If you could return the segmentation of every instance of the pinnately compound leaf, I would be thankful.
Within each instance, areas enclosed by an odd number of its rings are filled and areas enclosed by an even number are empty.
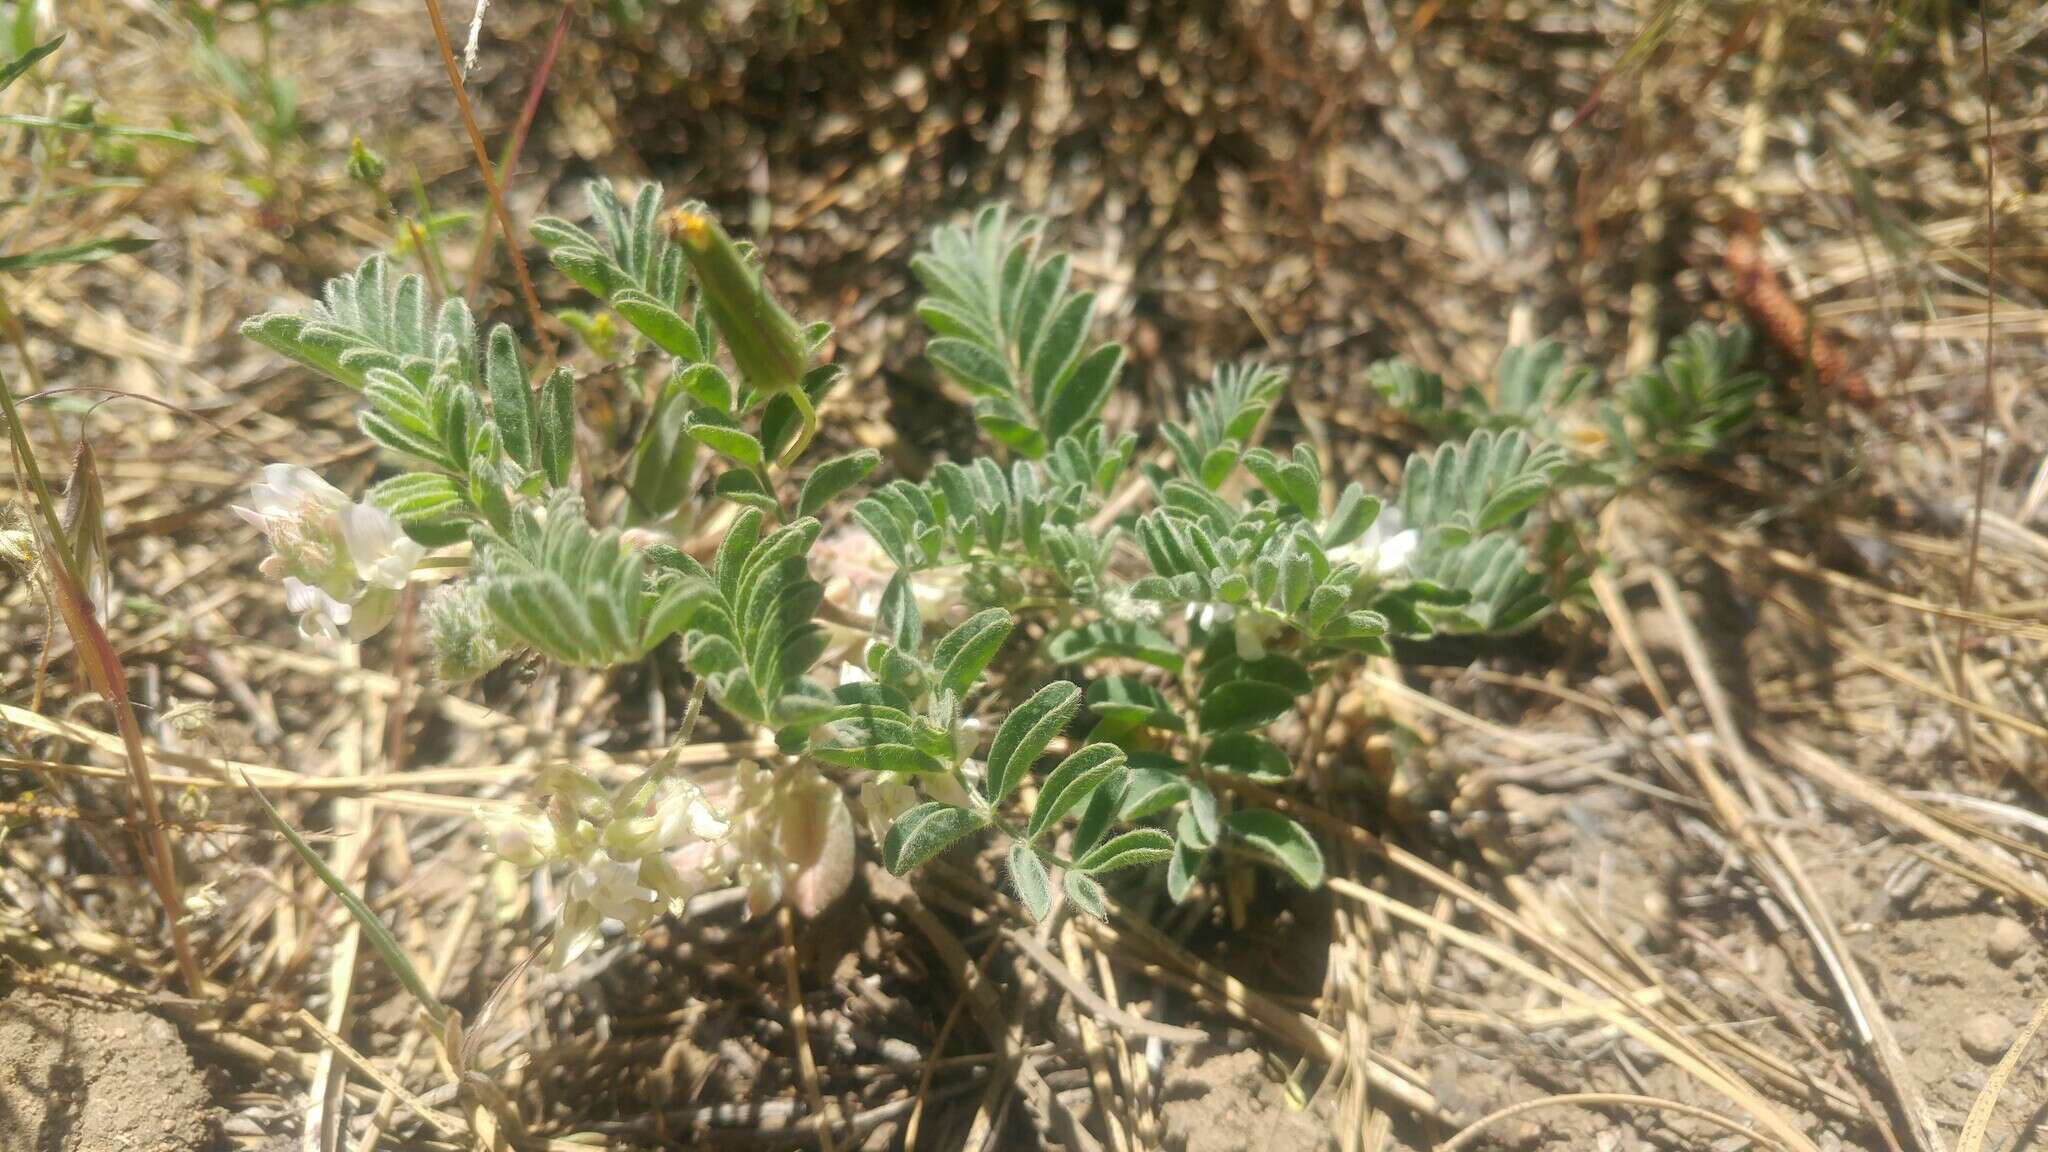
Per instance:
[[[1108,918],[1104,894],[1100,884],[1091,877],[1079,871],[1069,870],[1063,875],[1063,886],[1071,902],[1095,918],[1106,922]]]
[[[961,623],[940,640],[934,651],[933,664],[939,675],[939,687],[950,688],[957,696],[964,696],[1001,647],[1014,625],[1014,618],[1002,608],[989,608]]]
[[[1296,697],[1294,692],[1285,686],[1262,680],[1234,680],[1218,685],[1205,693],[1200,706],[1200,720],[1204,730],[1214,732],[1261,727],[1273,721],[1293,707]]]
[[[1114,745],[1104,743],[1088,745],[1068,756],[1048,776],[1029,819],[1028,836],[1034,840],[1069,810],[1084,800],[1123,765],[1126,754]]]
[[[567,368],[559,368],[547,378],[542,388],[539,415],[539,434],[540,464],[551,486],[558,488],[566,486],[575,460],[575,416],[573,390],[574,378]]]
[[[1175,840],[1169,834],[1154,828],[1141,828],[1124,832],[1095,847],[1075,863],[1076,870],[1093,875],[1164,861],[1172,855]]]
[[[510,327],[502,324],[493,329],[489,338],[484,372],[491,399],[492,417],[498,428],[506,455],[523,468],[533,467],[535,404],[527,383],[517,344]]]
[[[1054,681],[1040,689],[1008,715],[996,731],[987,762],[986,779],[991,804],[999,804],[1015,786],[1050,742],[1065,726],[1078,708],[1082,691],[1075,684],[1065,681]]]
[[[854,747],[829,746],[813,748],[810,754],[820,761],[842,767],[894,774],[924,774],[945,772],[945,765],[929,753],[909,745],[898,743],[880,743]]]
[[[872,449],[863,449],[857,452],[825,461],[814,469],[802,487],[798,505],[798,516],[816,515],[828,502],[871,473],[880,462],[879,453]]]
[[[1099,413],[1114,387],[1123,362],[1124,354],[1121,345],[1110,343],[1094,349],[1060,380],[1045,401],[1042,419],[1047,440],[1054,443],[1083,427]]]
[[[885,835],[883,848],[885,864],[892,873],[900,876],[928,860],[967,835],[984,826],[986,821],[974,812],[936,802],[927,802],[914,807],[897,818]]]
[[[909,571],[898,570],[885,587],[875,617],[876,637],[886,640],[898,650],[914,653],[920,649],[922,642],[922,620]]]

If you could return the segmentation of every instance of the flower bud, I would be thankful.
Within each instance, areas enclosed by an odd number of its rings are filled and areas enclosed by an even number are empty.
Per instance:
[[[460,684],[476,679],[504,662],[515,642],[490,614],[482,588],[472,582],[443,585],[428,599],[423,611],[429,648],[434,656],[436,674],[445,683]]]
[[[352,140],[346,166],[346,173],[348,177],[373,191],[382,191],[388,167],[379,155],[365,146],[359,136]]]
[[[496,856],[521,869],[535,868],[548,861],[556,852],[558,846],[554,828],[547,819],[532,813],[508,814],[484,812],[481,816],[490,834],[490,849]]]

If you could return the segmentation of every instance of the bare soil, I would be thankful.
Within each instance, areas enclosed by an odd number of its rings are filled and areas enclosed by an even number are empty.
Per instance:
[[[172,1024],[155,1016],[18,990],[0,1003],[0,1152],[207,1152],[216,1147],[216,1116],[206,1085]]]
[[[1208,1048],[1176,1048],[1168,1061],[1162,1091],[1163,1146],[1176,1152],[1246,1152],[1254,1149],[1275,1152],[1314,1152],[1332,1145],[1331,1116],[1327,1100],[1317,1107],[1290,1095],[1269,1058],[1254,1046]]]

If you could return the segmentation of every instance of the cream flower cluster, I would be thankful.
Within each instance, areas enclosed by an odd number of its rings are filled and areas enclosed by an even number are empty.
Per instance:
[[[544,772],[535,790],[543,803],[515,814],[479,813],[491,835],[491,851],[521,870],[565,867],[557,913],[557,941],[550,961],[557,969],[575,960],[599,938],[604,921],[617,921],[629,932],[643,931],[660,913],[680,914],[692,895],[723,884],[726,867],[716,847],[728,835],[728,822],[696,785],[670,777],[662,764],[611,793],[586,774],[566,765]]]
[[[260,569],[269,577],[282,579],[289,608],[299,615],[301,631],[307,636],[361,641],[384,628],[395,614],[399,595],[425,550],[408,537],[393,516],[367,503],[352,502],[344,493],[304,467],[278,464],[265,467],[250,491],[250,506],[234,506],[234,511],[264,534],[273,550]]]

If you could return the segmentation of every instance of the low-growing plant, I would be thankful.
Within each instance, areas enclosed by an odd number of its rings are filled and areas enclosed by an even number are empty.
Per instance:
[[[774,741],[722,798],[647,777],[619,795],[558,769],[525,817],[497,821],[499,853],[523,866],[570,869],[563,957],[588,942],[601,918],[635,924],[707,883],[743,882],[757,911],[782,901],[813,913],[846,886],[857,842],[841,779],[858,779],[859,806],[888,869],[906,874],[972,837],[997,838],[1011,887],[1034,918],[1065,900],[1105,916],[1112,892],[1157,882],[1182,900],[1223,857],[1263,862],[1305,887],[1321,883],[1324,857],[1309,830],[1281,812],[1245,804],[1233,780],[1283,787],[1295,770],[1280,726],[1316,688],[1397,643],[1451,633],[1499,636],[1534,627],[1558,601],[1563,563],[1549,547],[1565,487],[1599,498],[1673,460],[1715,450],[1752,418],[1758,378],[1739,372],[1744,339],[1695,328],[1663,364],[1604,399],[1553,343],[1507,351],[1494,389],[1447,390],[1440,378],[1396,361],[1371,373],[1380,396],[1441,444],[1415,453],[1388,499],[1334,479],[1306,442],[1283,452],[1260,442],[1286,402],[1286,376],[1258,363],[1222,365],[1159,430],[1156,460],[1107,416],[1124,350],[1095,336],[1094,301],[1035,220],[989,206],[964,226],[941,226],[915,261],[929,362],[970,400],[986,453],[877,483],[875,450],[817,458],[818,411],[841,380],[828,324],[798,322],[781,307],[757,256],[697,204],[666,211],[658,184],[625,201],[598,182],[588,190],[594,229],[546,218],[532,228],[557,268],[601,303],[576,328],[645,400],[626,450],[604,454],[578,416],[586,377],[565,364],[537,374],[509,326],[482,331],[461,299],[433,302],[420,276],[399,276],[381,256],[330,282],[310,312],[255,317],[244,332],[361,395],[360,426],[393,468],[359,503],[290,468],[268,474],[246,513],[276,545],[272,564],[309,633],[360,639],[389,619],[393,591],[430,550],[459,572],[431,593],[423,614],[440,674],[467,681],[524,652],[585,669],[676,658],[728,718]]]

